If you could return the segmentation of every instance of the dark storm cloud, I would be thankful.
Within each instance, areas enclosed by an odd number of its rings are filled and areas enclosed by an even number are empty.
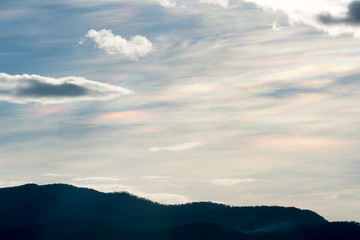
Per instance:
[[[323,14],[319,16],[318,17],[319,21],[324,24],[327,25],[343,24],[352,25],[359,25],[360,23],[360,1],[354,1],[350,3],[348,7],[348,11],[346,16],[342,18],[335,17],[329,14]]]
[[[11,75],[4,73],[0,73],[0,100],[10,102],[23,104],[31,102],[45,104],[79,101],[94,100],[108,100],[123,95],[131,94],[133,92],[127,89],[99,82],[93,81],[80,77],[70,77],[58,78],[58,79],[36,75],[30,75],[26,74],[20,75]]]
[[[84,96],[89,93],[88,89],[85,88],[71,83],[64,83],[56,85],[53,85],[46,83],[34,81],[30,81],[28,86],[22,89],[19,89],[16,93],[17,96],[36,97],[71,97],[75,97]]]

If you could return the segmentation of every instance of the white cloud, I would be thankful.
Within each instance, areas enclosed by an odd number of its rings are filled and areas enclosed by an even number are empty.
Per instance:
[[[84,184],[72,184],[79,187],[82,187],[94,189],[99,191],[107,193],[114,192],[127,192],[146,199],[164,204],[182,204],[191,202],[191,200],[187,197],[182,195],[162,192],[164,193],[147,193],[140,191],[136,190],[132,187],[127,185],[115,184],[95,184],[88,183]]]
[[[1,188],[12,187],[18,186],[26,184],[29,184],[33,182],[19,181],[11,181],[9,182],[0,182],[0,186]]]
[[[45,174],[44,175],[44,176],[51,177],[58,177],[71,176],[71,174],[66,174],[52,173],[47,173]]]
[[[244,183],[252,183],[258,181],[257,179],[251,178],[247,178],[243,179],[213,179],[209,180],[209,182],[216,185],[225,186],[231,186]]]
[[[114,192],[128,192],[132,193],[134,192],[132,187],[126,185],[118,184],[109,184],[103,183],[105,184],[86,183],[79,184],[75,183],[69,183],[71,184],[78,187],[81,187],[95,189],[95,190],[107,193]]]
[[[200,0],[200,3],[204,4],[208,4],[217,5],[224,8],[228,7],[229,3],[229,0]]]
[[[79,178],[74,178],[74,181],[81,182],[107,182],[122,181],[127,180],[126,178],[112,177],[87,177],[81,178],[77,177]]]
[[[183,151],[188,150],[205,145],[205,143],[201,142],[186,142],[188,143],[181,144],[177,144],[173,146],[163,147],[152,147],[147,150],[154,152],[165,151]]]
[[[337,195],[328,195],[324,196],[324,199],[337,199],[340,197]]]
[[[151,193],[149,194],[143,193],[138,196],[140,196],[151,200],[157,202],[164,204],[182,204],[192,202],[190,199],[184,196],[176,194],[166,193]]]
[[[31,103],[49,104],[71,102],[78,101],[101,100],[109,100],[124,95],[132,94],[132,91],[124,88],[90,80],[81,77],[69,76],[71,77],[57,78],[45,77],[37,75],[30,75],[26,74],[20,75],[11,75],[4,73],[0,73],[0,101],[5,101],[22,104]]]
[[[153,50],[153,45],[146,37],[139,35],[134,36],[129,40],[127,40],[118,35],[114,35],[111,30],[103,29],[99,31],[92,29],[85,35],[94,41],[99,49],[103,49],[105,52],[111,55],[119,55],[125,57],[129,59],[135,60],[148,54]]]
[[[163,180],[168,179],[171,177],[169,176],[142,176],[141,178],[149,180]]]
[[[161,6],[169,8],[176,7],[177,3],[173,1],[169,0],[156,0],[154,1],[158,2]]]
[[[349,34],[353,34],[355,36],[360,36],[360,27],[350,24],[326,24],[320,21],[320,16],[324,15],[329,15],[336,19],[342,19],[346,18],[349,11],[349,4],[355,1],[351,0],[301,0],[303,1],[295,0],[289,0],[285,1],[281,0],[244,0],[245,2],[249,2],[257,4],[260,7],[266,10],[277,12],[277,11],[285,13],[288,16],[290,24],[298,23],[302,23],[313,26],[317,29],[325,32],[331,35]]]
[[[61,174],[51,173],[48,173],[44,174],[44,176],[53,177],[60,177],[64,175]]]
[[[272,30],[276,31],[281,30],[281,26],[278,26],[280,25],[276,22],[273,22],[272,26]]]

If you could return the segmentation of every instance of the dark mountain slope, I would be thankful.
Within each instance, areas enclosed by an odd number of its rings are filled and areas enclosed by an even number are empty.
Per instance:
[[[33,184],[28,184],[17,187],[0,189],[0,205],[4,207],[0,211],[0,229],[9,227],[41,223],[53,219],[66,216],[70,216],[75,218],[90,217],[104,218],[112,221],[116,220],[121,221],[129,221],[130,218],[149,213],[156,210],[162,205],[143,199],[141,199],[126,193],[106,194],[94,190],[83,188],[78,188],[69,185],[59,184],[40,186]]]
[[[0,239],[140,239],[228,239],[252,240],[263,239],[318,239],[312,237],[323,232],[329,235],[336,236],[330,230],[336,229],[343,229],[351,233],[346,237],[359,236],[357,230],[359,226],[355,224],[345,223],[332,228],[326,220],[314,212],[294,208],[274,207],[234,207],[206,202],[167,206],[156,203],[125,193],[110,193],[106,194],[89,189],[60,184],[40,186],[32,184],[22,186],[0,189]],[[339,234],[345,234],[340,230]]]
[[[360,227],[359,223],[351,222],[333,222],[331,223],[323,224],[314,226],[304,229],[295,231],[290,234],[291,239],[300,240],[324,240],[322,239],[331,240],[360,240]]]

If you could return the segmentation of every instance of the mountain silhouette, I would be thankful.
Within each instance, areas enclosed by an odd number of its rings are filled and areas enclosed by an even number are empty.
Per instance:
[[[78,188],[70,185],[60,184],[44,185],[29,184],[21,186],[0,189],[0,239],[54,240],[61,239],[106,239],[173,240],[183,239],[230,240],[273,240],[314,240],[331,239],[352,240],[360,240],[360,227],[358,223],[352,222],[329,222],[315,212],[289,207],[235,207],[207,202],[200,202],[181,205],[163,205],[126,193],[104,193],[85,188]]]

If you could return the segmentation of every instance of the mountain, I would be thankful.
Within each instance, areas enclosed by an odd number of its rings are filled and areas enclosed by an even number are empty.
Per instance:
[[[183,239],[250,240],[273,239],[282,240],[343,239],[341,240],[360,239],[360,227],[358,223],[345,222],[341,223],[331,223],[312,211],[286,207],[233,207],[207,202],[202,202],[179,205],[163,205],[125,193],[102,193],[91,189],[79,188],[69,185],[62,184],[44,185],[28,184],[22,186],[0,189],[0,239],[28,239],[47,239],[102,239],[135,239],[158,240]]]

